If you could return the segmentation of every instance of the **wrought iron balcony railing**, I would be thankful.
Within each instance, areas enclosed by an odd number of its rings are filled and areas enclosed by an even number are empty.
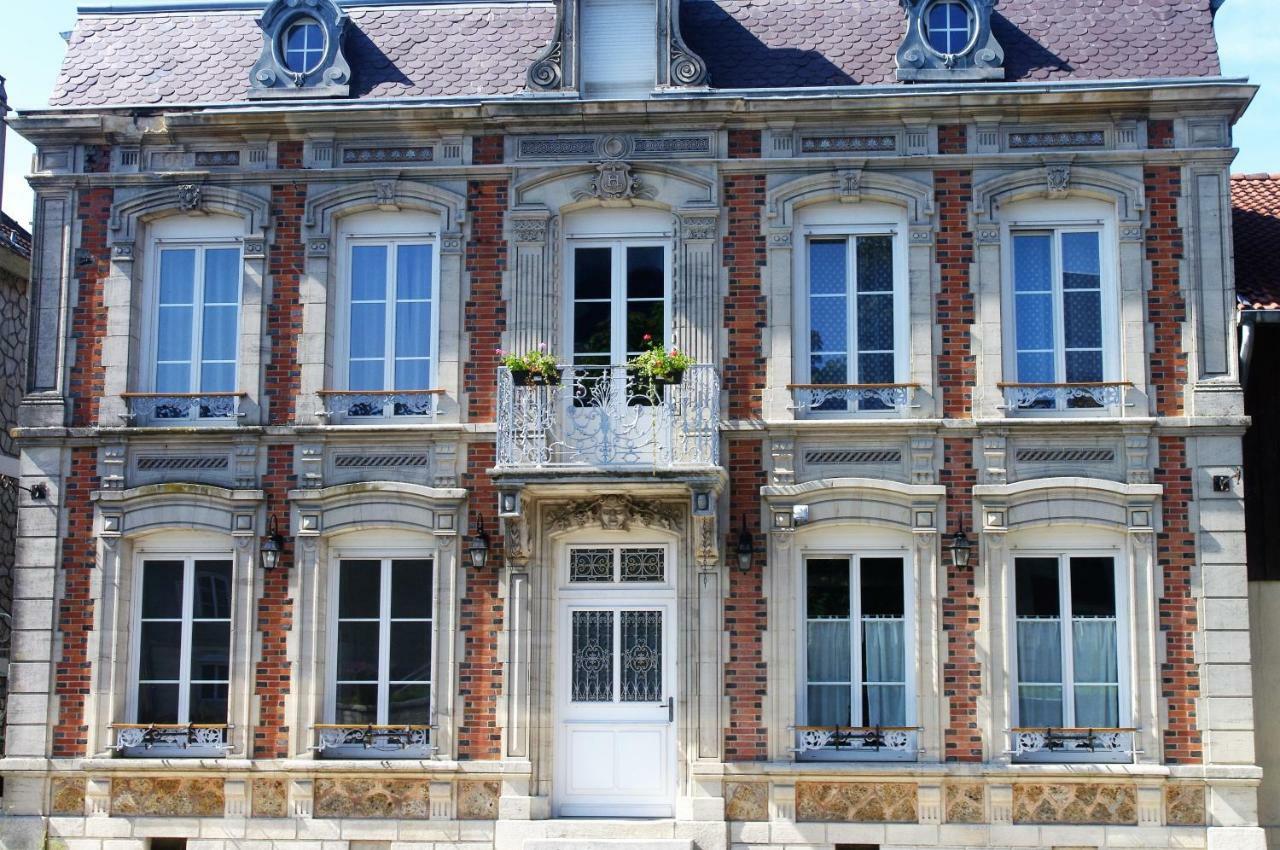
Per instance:
[[[1010,752],[1015,761],[1038,762],[1106,762],[1127,763],[1132,761],[1136,751],[1134,741],[1137,730],[1133,728],[1050,728],[1017,728],[1010,730],[1012,748]]]
[[[856,760],[906,761],[915,760],[918,754],[918,737],[919,727],[842,727],[800,726],[796,729],[798,743],[796,751],[799,759],[806,760]]]
[[[997,384],[1004,397],[1006,411],[1018,413],[1050,411],[1095,411],[1120,415],[1127,406],[1125,395],[1131,384],[1127,382],[1103,382],[1097,383],[1054,384],[1048,383],[1003,383]]]
[[[904,415],[913,405],[917,384],[793,384],[787,386],[793,397],[792,409],[801,414],[825,415],[835,417],[850,415]]]
[[[402,417],[419,417],[434,418],[438,410],[438,400],[444,393],[444,389],[426,389],[422,390],[396,390],[376,391],[354,390],[323,390],[318,393],[324,400],[326,408],[321,414],[332,424],[342,421],[353,422]]]
[[[314,748],[321,758],[429,758],[433,750],[431,742],[431,727],[424,725],[373,725],[316,724],[317,743]]]
[[[231,747],[228,739],[231,726],[224,724],[112,724],[115,735],[114,749],[125,757],[137,757],[164,758],[177,757],[196,758],[223,757]]]
[[[228,424],[236,424],[244,414],[240,409],[240,402],[247,394],[242,392],[179,393],[130,392],[121,394],[127,405],[128,412],[122,416],[129,425],[175,425],[222,421]]]
[[[567,366],[562,369],[559,382],[539,385],[517,385],[509,369],[499,369],[497,466],[502,469],[547,469],[586,468],[633,469],[714,467],[719,465],[720,385],[718,372],[707,364],[689,367],[679,383],[658,384],[638,376],[625,366]]]

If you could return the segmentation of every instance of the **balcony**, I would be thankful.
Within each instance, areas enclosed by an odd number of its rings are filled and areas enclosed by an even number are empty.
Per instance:
[[[791,408],[799,418],[834,418],[890,416],[905,417],[915,406],[915,396],[919,384],[792,384],[787,387],[793,398]]]
[[[124,757],[143,758],[222,758],[231,747],[227,738],[231,726],[224,724],[112,724],[115,735],[114,749]]]
[[[918,753],[918,727],[841,727],[797,726],[797,759],[807,761],[915,761]]]
[[[709,365],[692,365],[679,383],[661,385],[637,377],[625,366],[562,366],[559,383],[518,386],[509,370],[501,368],[498,375],[497,450],[496,467],[501,471],[607,470],[611,471],[702,470],[719,466],[720,384],[718,372]]]
[[[1010,731],[1012,747],[1010,752],[1015,762],[1046,763],[1132,763],[1135,753],[1134,734],[1138,731],[1133,728],[1015,728]]]
[[[319,724],[314,727],[317,735],[317,744],[314,748],[320,758],[370,759],[430,758],[433,750],[431,743],[431,727],[424,725],[371,725]]]
[[[1096,415],[1121,416],[1130,405],[1126,400],[1126,393],[1131,384],[1127,382],[1100,382],[1096,383],[1003,383],[997,384],[1004,398],[1004,409],[1011,414],[1026,414],[1067,412],[1071,414],[1091,412]]]
[[[442,389],[408,390],[337,390],[327,389],[318,392],[324,401],[325,409],[319,413],[330,424],[356,424],[383,421],[393,422],[400,418],[411,417],[434,420],[438,412],[440,399],[446,391]]]
[[[163,393],[139,392],[121,393],[128,410],[122,417],[128,425],[174,426],[193,425],[237,425],[245,413],[240,409],[241,401],[248,393],[232,392],[186,393]]]

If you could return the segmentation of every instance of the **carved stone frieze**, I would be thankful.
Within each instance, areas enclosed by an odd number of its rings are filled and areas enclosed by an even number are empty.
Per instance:
[[[179,209],[184,212],[196,212],[203,209],[203,196],[201,187],[197,184],[182,184],[177,187],[176,194],[176,203]]]
[[[1136,789],[1134,785],[1103,783],[1015,783],[1013,787],[1013,819],[1014,823],[1137,825]]]
[[[768,782],[726,782],[724,786],[725,812],[725,819],[729,821],[744,822],[756,822],[769,820],[768,806],[769,786]]]
[[[718,219],[714,217],[689,217],[682,220],[684,238],[688,240],[697,241],[705,241],[715,239],[718,233]]]
[[[796,782],[796,821],[801,822],[913,823],[918,821],[918,793],[916,784],[884,782]]]
[[[1055,164],[1046,166],[1046,186],[1048,194],[1051,198],[1057,198],[1065,196],[1070,193],[1072,177],[1070,164]]]
[[[556,531],[596,526],[609,530],[628,531],[633,524],[676,532],[683,528],[683,512],[673,504],[640,500],[620,495],[609,495],[596,499],[573,502],[551,513],[548,522],[549,527]]]
[[[695,518],[696,540],[697,549],[696,558],[699,567],[705,569],[713,569],[719,564],[720,558],[718,525],[716,516]]]

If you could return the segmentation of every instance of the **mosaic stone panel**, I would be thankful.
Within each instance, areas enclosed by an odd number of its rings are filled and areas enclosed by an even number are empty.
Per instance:
[[[906,823],[918,822],[917,785],[906,783],[850,783],[798,782],[796,786],[796,820],[803,822]]]
[[[459,819],[470,820],[497,820],[500,791],[500,782],[495,780],[477,781],[466,780],[457,782],[457,815]]]
[[[1137,825],[1136,787],[1131,785],[1088,783],[1018,783],[1013,786],[1013,822],[1025,824],[1070,824]]]
[[[985,822],[985,786],[979,783],[946,783],[944,789],[945,822],[950,823],[972,824]]]
[[[1180,783],[1166,785],[1165,792],[1166,823],[1171,826],[1194,826],[1205,825],[1207,821],[1206,804],[1206,789],[1204,785]]]
[[[730,821],[765,821],[769,820],[768,807],[769,785],[763,782],[727,782],[724,786],[724,793],[726,808],[726,819]]]
[[[254,817],[286,817],[288,813],[288,796],[286,780],[274,778],[257,778],[252,781],[252,813]]]
[[[83,815],[85,810],[85,799],[86,781],[82,778],[53,778],[51,785],[51,802],[50,813],[56,815]]]
[[[129,777],[113,779],[111,783],[111,816],[186,816],[219,817],[224,815],[225,801],[223,780],[219,778],[168,778]]]
[[[320,818],[378,818],[429,819],[429,782],[409,779],[359,779],[317,779],[314,784],[314,816]]]

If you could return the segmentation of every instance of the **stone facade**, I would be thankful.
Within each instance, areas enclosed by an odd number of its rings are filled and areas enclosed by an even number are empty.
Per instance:
[[[123,122],[129,107],[80,101],[87,37],[75,37],[58,111],[16,121],[37,147],[36,268],[28,298],[33,324],[18,413],[22,485],[47,487],[48,500],[19,499],[13,681],[4,772],[6,848],[141,850],[147,837],[187,837],[191,850],[222,850],[268,839],[277,850],[313,850],[317,842],[522,850],[604,838],[712,850],[800,847],[1112,847],[1259,850],[1251,686],[1238,675],[1249,641],[1239,466],[1243,416],[1225,242],[1230,126],[1253,92],[1206,67],[1200,82],[1021,86],[976,81],[963,95],[904,84],[869,96],[853,84],[781,98],[715,86],[728,61],[646,100],[585,101],[572,88],[577,3],[565,0],[555,21],[532,3],[523,42],[493,60],[504,67],[523,55],[560,80],[521,95],[484,83],[488,56],[474,56],[469,99],[363,110],[378,47],[405,72],[413,64],[381,27],[440,32],[419,42],[520,34],[510,6],[450,30],[450,4],[374,4],[351,17],[349,90],[298,88],[327,102],[279,97],[248,112],[165,103]],[[1108,728],[1043,727],[1022,715],[1053,698],[1020,691],[1020,559],[1111,563],[1115,611],[1060,625],[1059,639],[1113,626],[1116,648],[1098,684],[1067,678],[1048,686],[1115,689]],[[1018,383],[1014,234],[1097,233],[1099,301],[1107,322],[1105,382]],[[158,393],[161,255],[195,245],[239,257],[232,393]],[[889,247],[882,290],[891,307],[876,326],[894,381],[819,382],[814,246],[839,240],[851,274],[875,276],[856,247],[864,237]],[[179,619],[207,642],[178,661],[176,706],[154,708],[143,629]],[[167,618],[145,613],[147,569],[206,570],[216,616],[185,594]],[[694,365],[649,387],[617,364],[645,345],[641,330],[693,356]],[[817,677],[836,627],[896,634],[888,663],[855,646],[828,681]],[[227,10],[165,12],[249,41],[244,72],[262,55],[262,35]],[[501,367],[499,349],[522,354],[543,344],[564,368],[526,384]],[[363,348],[411,305],[429,301],[432,318],[421,334],[385,334],[381,360]],[[141,64],[161,12],[114,10],[102,14],[136,33]],[[395,258],[369,279],[355,273],[357,250],[374,247]],[[609,256],[608,298],[581,295],[593,263]],[[838,14],[902,15],[895,0],[839,5]],[[397,369],[427,359],[431,386],[402,387]],[[431,272],[400,272],[401,249],[425,246]],[[578,338],[597,301],[608,301],[609,331]],[[355,375],[377,359],[385,389],[362,390]],[[376,594],[346,580],[350,564],[379,575]],[[1190,9],[1172,12],[1181,39],[1204,22]],[[188,86],[224,97],[219,81],[203,75]],[[842,592],[809,580],[826,563]],[[1006,44],[1009,82],[1026,63]],[[901,694],[901,722],[869,719],[892,708]]]

